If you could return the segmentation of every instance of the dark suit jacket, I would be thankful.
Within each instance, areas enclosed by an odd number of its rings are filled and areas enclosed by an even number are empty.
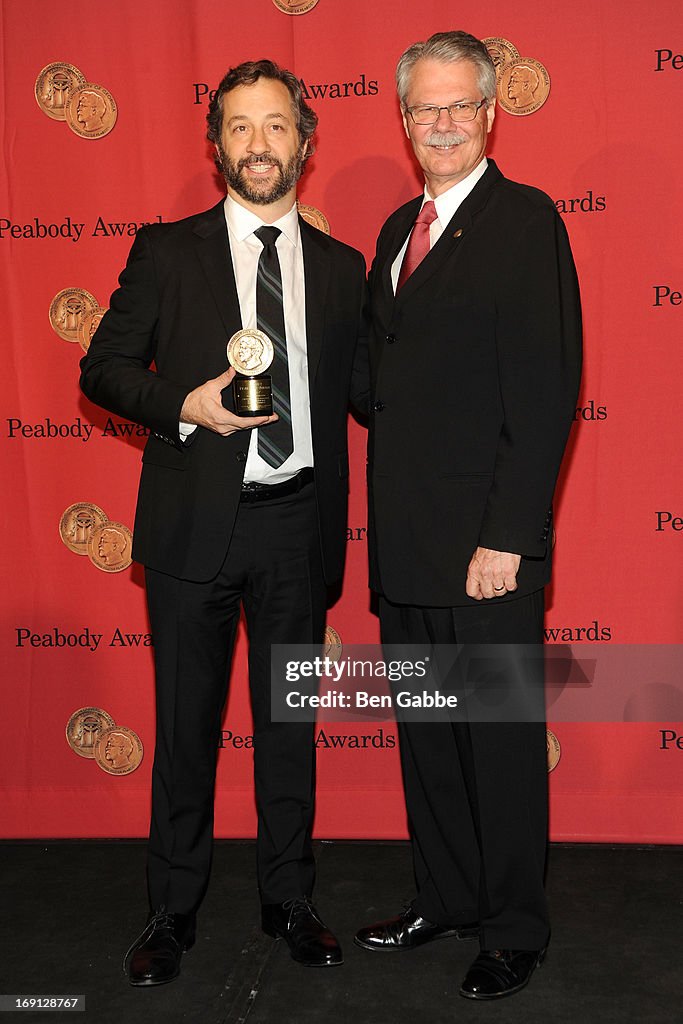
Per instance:
[[[135,524],[133,557],[147,566],[182,579],[205,582],[217,574],[226,556],[239,501],[250,434],[242,430],[225,438],[199,427],[188,445],[179,439],[178,426],[182,403],[191,390],[227,369],[227,341],[242,325],[222,201],[212,209],[175,223],[150,225],[138,232],[117,290],[82,363],[81,388],[93,402],[153,430],[145,448]],[[325,576],[328,584],[341,576],[344,560],[348,482],[347,407],[353,372],[355,393],[363,388],[363,357],[367,350],[362,328],[365,278],[362,254],[314,229],[300,218],[305,274],[307,344],[316,493]],[[224,391],[224,405],[231,406],[231,388]]]
[[[516,592],[503,600],[535,591],[549,580],[551,564],[551,501],[563,451],[575,411],[581,364],[581,317],[577,279],[565,228],[550,198],[536,189],[507,180],[490,159],[488,168],[425,259],[394,298],[389,272],[421,206],[421,197],[400,208],[384,223],[370,275],[373,328],[370,357],[373,401],[369,461],[371,586],[393,602],[429,606],[457,606],[471,603],[465,592],[466,569],[477,545],[523,554]]]

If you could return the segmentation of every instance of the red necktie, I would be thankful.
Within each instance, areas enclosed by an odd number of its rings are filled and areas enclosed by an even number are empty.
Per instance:
[[[439,217],[432,200],[425,202],[415,222],[400,270],[396,291],[397,293],[430,250],[430,224]]]

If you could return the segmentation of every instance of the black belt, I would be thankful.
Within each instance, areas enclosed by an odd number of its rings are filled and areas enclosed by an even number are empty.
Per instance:
[[[306,467],[298,472],[294,477],[280,483],[271,485],[253,482],[245,482],[242,486],[240,502],[256,502],[265,501],[297,493],[305,486],[314,481],[314,470],[310,467]]]

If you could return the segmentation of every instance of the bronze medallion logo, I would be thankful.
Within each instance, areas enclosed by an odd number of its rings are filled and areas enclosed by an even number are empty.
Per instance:
[[[297,202],[297,206],[298,212],[303,219],[309,224],[320,231],[328,235],[330,234],[330,228],[328,220],[320,210],[315,207]]]
[[[548,773],[552,772],[556,767],[559,762],[561,755],[561,749],[560,744],[556,736],[550,729],[546,729],[547,755],[547,767]]]
[[[52,327],[59,337],[66,341],[75,343],[79,341],[79,331],[82,322],[86,316],[97,311],[101,308],[96,298],[85,289],[76,287],[64,288],[53,298],[49,310],[49,319]]]
[[[341,658],[343,647],[340,635],[333,627],[327,626],[324,631],[323,650],[323,657],[328,657],[331,661],[336,662]]]
[[[547,100],[550,90],[550,79],[547,69],[536,59],[523,57],[505,65],[501,70],[498,78],[497,91],[498,102],[505,111],[516,116],[525,116],[536,112]]]
[[[77,336],[80,346],[84,352],[87,352],[93,337],[104,315],[109,309],[100,306],[93,312],[88,313],[82,318],[77,331]]]
[[[227,356],[229,364],[239,373],[248,377],[258,376],[266,371],[273,361],[274,353],[273,343],[265,333],[254,328],[247,328],[237,332],[230,338],[227,348]]]
[[[95,761],[102,770],[113,775],[124,775],[129,774],[137,769],[143,759],[143,745],[138,735],[129,727],[113,725],[102,732],[96,741],[94,755]]]
[[[88,539],[87,546],[87,554],[93,564],[99,569],[108,573],[116,573],[127,569],[131,564],[132,535],[130,529],[122,523],[108,521],[93,529]]]
[[[72,750],[81,757],[92,759],[95,757],[95,748],[98,739],[105,731],[114,727],[115,723],[112,717],[103,709],[91,707],[86,707],[78,710],[71,715],[66,727],[66,738]]]
[[[42,69],[36,80],[34,89],[36,100],[41,110],[50,118],[62,121],[66,120],[66,108],[70,96],[76,88],[85,84],[85,77],[78,68],[71,64],[64,62],[53,62]]]
[[[302,15],[307,13],[315,7],[320,0],[273,0],[274,5],[282,12],[289,15]]]
[[[111,132],[117,120],[118,112],[116,103],[110,92],[103,86],[92,83],[84,83],[72,90],[69,95],[65,110],[67,124],[74,133],[85,139],[99,139]]]
[[[59,525],[59,534],[64,544],[73,552],[79,555],[88,555],[88,543],[94,530],[107,523],[108,518],[102,509],[90,502],[78,502],[69,506],[62,515]]]
[[[487,37],[481,41],[486,48],[493,63],[496,71],[497,81],[500,77],[500,72],[504,66],[517,60],[520,56],[519,52],[512,42],[502,37]]]

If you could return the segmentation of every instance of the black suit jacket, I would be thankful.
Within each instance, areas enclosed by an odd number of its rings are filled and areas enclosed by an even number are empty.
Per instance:
[[[471,603],[465,592],[466,569],[477,545],[523,554],[516,592],[503,600],[537,590],[549,580],[551,564],[551,501],[558,471],[575,410],[581,363],[581,321],[578,285],[565,227],[549,197],[536,189],[507,180],[492,162],[421,264],[394,298],[390,269],[410,230],[422,202],[419,197],[397,210],[382,227],[370,276],[373,329],[370,357],[373,401],[369,458],[371,586],[396,603],[451,607]]]
[[[217,574],[226,555],[240,497],[250,433],[242,430],[225,438],[199,427],[188,444],[179,440],[178,427],[182,404],[188,392],[227,369],[227,341],[242,325],[222,201],[210,210],[175,223],[150,225],[138,232],[117,290],[82,362],[81,387],[91,401],[153,430],[145,448],[134,531],[133,557],[147,566],[182,579],[205,582]],[[327,583],[337,580],[343,571],[348,483],[347,412],[350,387],[357,396],[365,387],[363,362],[367,355],[363,327],[365,274],[362,254],[311,227],[300,218],[305,273],[307,345],[316,493],[324,569]],[[224,404],[230,408],[231,388],[224,391]]]

